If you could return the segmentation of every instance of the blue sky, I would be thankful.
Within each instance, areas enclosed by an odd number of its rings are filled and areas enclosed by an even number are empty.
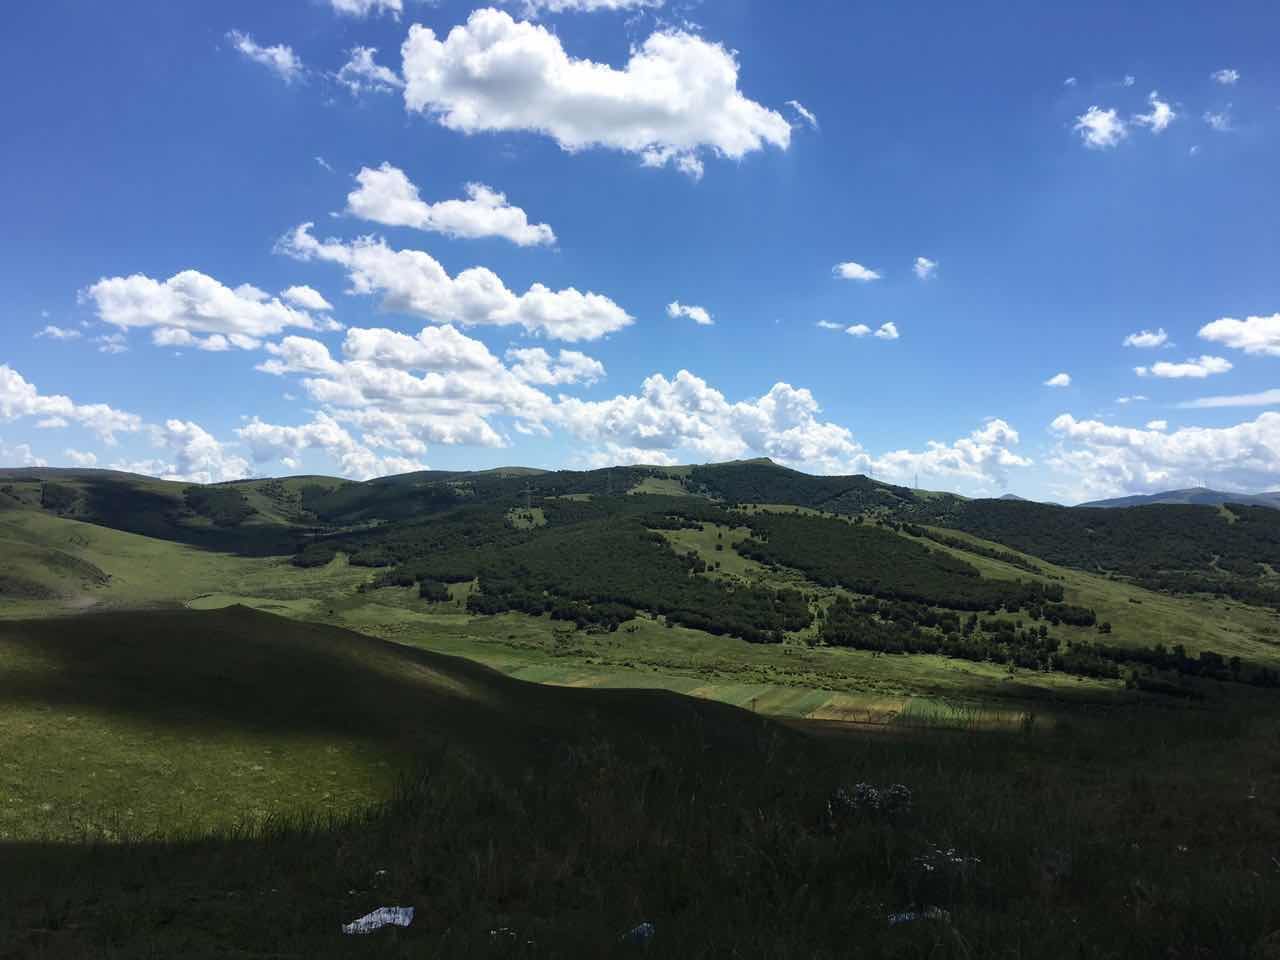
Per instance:
[[[695,462],[761,454],[813,472],[853,472],[971,494],[1015,493],[1063,501],[1197,484],[1246,490],[1280,487],[1280,150],[1280,14],[1273,4],[884,4],[567,0],[474,4],[409,0],[312,0],[227,3],[19,4],[8,12],[0,69],[11,92],[0,138],[0,462],[111,466],[204,480],[307,471],[362,477],[411,469]]]

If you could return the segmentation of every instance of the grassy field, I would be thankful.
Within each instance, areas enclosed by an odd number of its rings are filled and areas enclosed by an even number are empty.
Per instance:
[[[50,703],[81,726],[32,731],[20,754],[34,769],[54,739],[91,753],[128,727],[149,789],[224,812],[239,794],[276,815],[190,822],[161,807],[133,807],[108,845],[0,840],[0,957],[300,956],[633,956],[619,936],[643,920],[656,926],[651,952],[660,956],[844,957],[1256,957],[1280,923],[1280,753],[1280,728],[1271,698],[1246,692],[1230,709],[1080,708],[1068,728],[997,730],[922,704],[874,734],[850,725],[808,724],[810,735],[722,705],[643,691],[604,691],[526,684],[470,663],[315,625],[232,607],[225,610],[92,614],[66,621],[12,621],[0,626],[0,647],[8,661],[3,703]],[[323,762],[363,765],[371,781],[399,783],[372,802],[339,811],[322,801],[314,751],[346,740],[352,750]],[[342,938],[338,926],[384,903],[416,907],[413,926],[356,941]],[[858,783],[906,785],[911,803],[889,810],[843,802],[838,791]],[[95,785],[96,796],[123,805],[146,802],[124,777]],[[41,783],[51,791],[74,757],[68,752]],[[932,909],[933,919],[890,924],[891,914]]]

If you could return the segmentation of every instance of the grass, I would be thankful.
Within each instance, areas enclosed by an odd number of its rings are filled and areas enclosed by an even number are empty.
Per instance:
[[[5,957],[306,956],[631,956],[618,937],[643,919],[655,923],[655,956],[825,958],[844,957],[1250,957],[1280,924],[1280,805],[1280,735],[1274,703],[1260,696],[1216,710],[1084,709],[1053,732],[990,732],[975,712],[951,715],[951,730],[918,726],[925,704],[872,734],[846,725],[807,724],[800,731],[718,705],[652,693],[566,689],[519,683],[473,665],[243,610],[86,616],[70,639],[48,624],[7,624],[4,637],[35,655],[54,657],[65,673],[62,701],[87,716],[122,718],[159,733],[333,737],[337,728],[400,756],[399,785],[384,801],[338,815],[314,806],[195,837],[180,830],[126,832],[106,845],[0,842],[0,948]],[[836,788],[860,782],[907,785],[911,808],[893,815],[827,806]],[[338,925],[386,903],[416,907],[413,926],[356,941],[341,937]],[[80,648],[127,626],[137,656],[101,658],[116,684],[83,665]],[[254,686],[229,699],[200,666],[212,647],[223,678]],[[889,914],[935,907],[949,919],[890,926]],[[201,761],[178,751],[164,787]],[[40,699],[49,699],[48,682],[30,678]],[[410,684],[405,667],[425,673]]]

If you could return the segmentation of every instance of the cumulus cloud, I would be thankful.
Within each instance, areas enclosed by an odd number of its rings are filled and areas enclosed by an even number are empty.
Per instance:
[[[178,479],[202,483],[213,483],[246,478],[251,474],[247,460],[231,452],[228,446],[220,442],[195,422],[173,418],[165,421],[164,425],[151,427],[155,444],[167,448],[173,459],[167,470],[161,475],[169,479]]]
[[[381,293],[385,308],[411,313],[438,323],[454,323],[462,325],[520,326],[527,332],[569,341],[594,340],[632,324],[632,318],[608,297],[590,292],[582,293],[571,287],[556,292],[536,282],[521,296],[509,290],[498,276],[484,267],[468,268],[452,278],[436,260],[422,250],[393,250],[382,240],[366,236],[348,244],[331,238],[321,242],[310,232],[312,225],[307,222],[279,241],[278,250],[301,260],[319,260],[340,264],[348,273],[352,293],[366,295]]]
[[[938,265],[937,261],[928,258],[923,256],[918,256],[915,260],[913,267],[914,274],[921,280],[928,280],[935,274]]]
[[[290,326],[314,330],[318,324],[308,312],[290,306],[247,283],[233,289],[198,271],[185,270],[162,282],[138,273],[127,277],[103,278],[85,290],[83,296],[95,304],[99,320],[119,328],[157,328],[156,341],[173,345],[193,342],[192,334],[216,334],[232,345],[245,349],[254,349],[261,338],[279,333]]]
[[[581,383],[592,384],[605,377],[605,368],[601,362],[582,353],[570,350],[560,350],[558,356],[554,358],[543,348],[513,349],[506,350],[505,359],[511,366],[511,372],[520,382],[543,386]]]
[[[1264,391],[1247,394],[1208,396],[1178,403],[1178,407],[1188,409],[1270,406],[1280,404],[1280,389],[1269,389]]]
[[[1044,386],[1055,387],[1065,387],[1070,386],[1072,380],[1070,375],[1065,372],[1060,372],[1044,381]]]
[[[721,460],[757,454],[771,456],[788,462],[837,470],[863,453],[846,428],[818,419],[819,408],[810,391],[779,382],[761,398],[733,403],[704,380],[683,369],[670,380],[658,373],[644,379],[639,395],[621,395],[598,402],[563,397],[553,413],[557,423],[582,440],[639,452],[638,459],[654,462],[656,455],[687,451],[700,459]]]
[[[863,282],[869,282],[881,279],[882,274],[853,261],[847,261],[837,264],[833,269],[833,275],[838,278]]]
[[[887,340],[898,340],[900,335],[895,323],[891,321],[883,323],[875,332],[874,336],[880,339]]]
[[[1072,484],[1068,489],[1080,499],[1130,492],[1148,492],[1187,486],[1212,478],[1215,485],[1238,489],[1274,485],[1280,470],[1280,413],[1268,412],[1251,421],[1221,428],[1184,427],[1176,430],[1128,428],[1108,425],[1096,420],[1077,420],[1069,414],[1059,416],[1050,424],[1059,441],[1050,462]]]
[[[1116,403],[1122,405],[1126,405],[1130,403],[1146,401],[1148,398],[1143,395],[1132,395],[1128,396],[1121,396],[1116,399]]]
[[[865,324],[860,323],[848,326],[845,330],[846,334],[859,338],[864,337],[872,333],[871,327]]]
[[[1162,327],[1155,331],[1149,331],[1145,329],[1139,332],[1127,335],[1122,342],[1123,346],[1147,349],[1159,347],[1167,342],[1169,336]]]
[[[408,457],[420,457],[431,443],[504,447],[508,442],[491,421],[496,417],[510,417],[522,432],[546,432],[545,422],[555,401],[534,386],[593,381],[604,375],[603,365],[581,353],[565,350],[555,356],[539,348],[508,352],[509,369],[482,344],[448,325],[425,327],[415,336],[388,329],[349,328],[338,360],[322,342],[292,335],[266,347],[271,357],[258,368],[274,375],[299,375],[308,395],[334,423],[361,433],[359,438],[335,439],[327,446],[349,475],[374,468],[368,457],[355,448],[377,448]],[[279,456],[295,457],[299,451],[282,447]],[[323,434],[331,439],[337,435],[330,429]]]
[[[1154,135],[1164,131],[1178,116],[1169,102],[1160,100],[1158,92],[1152,91],[1148,98],[1151,108],[1149,113],[1133,115],[1132,121],[1138,125],[1148,127]]]
[[[793,99],[786,101],[786,105],[790,107],[803,122],[815,130],[820,129],[818,120],[815,114],[806,108],[803,104]]]
[[[1231,86],[1236,84],[1242,75],[1236,70],[1231,68],[1224,68],[1214,72],[1210,75],[1212,80],[1221,85]]]
[[[601,147],[637,154],[647,166],[673,165],[696,178],[702,171],[702,153],[737,159],[770,145],[787,149],[792,127],[782,115],[745,97],[738,88],[738,65],[733,54],[722,46],[681,30],[658,31],[633,50],[623,69],[569,56],[556,35],[539,24],[516,21],[503,10],[478,9],[441,39],[428,27],[413,25],[402,47],[406,108],[429,115],[445,127],[469,134],[499,131],[530,131],[550,135],[566,152]]]
[[[10,421],[26,417],[41,417],[51,424],[58,422],[76,423],[92,431],[108,444],[116,443],[115,433],[136,431],[142,428],[142,420],[136,415],[120,411],[102,403],[78,404],[65,395],[44,395],[19,373],[6,364],[0,364],[0,421]]]
[[[556,423],[577,437],[600,447],[592,462],[672,463],[683,459],[718,460],[760,455],[821,473],[869,473],[905,481],[917,472],[936,477],[987,483],[1000,482],[1006,468],[1031,464],[1008,448],[1018,443],[1018,434],[1002,420],[994,420],[968,436],[950,444],[931,441],[923,451],[898,450],[876,458],[867,453],[846,427],[821,419],[819,405],[809,390],[780,382],[759,398],[732,402],[705,381],[684,369],[670,379],[656,373],[645,380],[639,393],[592,402],[563,397],[554,412]]]
[[[1114,108],[1104,110],[1095,105],[1090,107],[1084,114],[1078,116],[1073,128],[1081,137],[1086,148],[1102,150],[1116,147],[1128,134],[1127,126]]]
[[[1068,76],[1063,82],[1064,87],[1074,87],[1078,85],[1078,79],[1074,76]]]
[[[75,466],[85,468],[91,468],[96,466],[98,462],[97,455],[91,452],[83,452],[68,447],[64,452],[64,458]]]
[[[78,339],[82,336],[81,331],[73,328],[64,328],[49,323],[34,335],[37,338],[48,338],[56,340],[63,341]]]
[[[1156,431],[1164,431],[1168,429],[1168,421],[1163,419],[1155,419],[1147,422],[1146,429]]]
[[[236,432],[248,446],[256,463],[262,463],[277,459],[296,470],[301,453],[307,450],[319,450],[333,458],[339,465],[343,475],[353,479],[364,480],[379,476],[427,469],[426,465],[411,457],[380,454],[366,444],[358,441],[334,418],[321,412],[309,423],[297,426],[285,426],[270,424],[255,418]]]
[[[1249,354],[1272,356],[1280,356],[1280,312],[1267,316],[1250,316],[1243,320],[1227,317],[1221,318],[1205,325],[1197,332],[1200,338],[1229,347],[1242,350]]]
[[[665,0],[523,0],[522,6],[526,16],[535,17],[541,13],[620,11],[662,7]]]
[[[1012,448],[1020,443],[1019,433],[1003,419],[991,418],[980,428],[950,444],[931,440],[923,451],[898,450],[870,459],[867,467],[878,478],[904,483],[912,482],[919,474],[934,481],[940,480],[949,482],[959,480],[973,482],[984,488],[1006,486],[1008,469],[1030,467],[1033,461],[1016,453]]]
[[[258,44],[249,34],[233,29],[226,36],[236,50],[248,59],[269,69],[287,84],[293,83],[303,78],[305,74],[303,63],[289,46],[281,44],[265,47]]]
[[[691,319],[698,325],[711,325],[715,322],[709,312],[701,306],[687,305],[682,304],[678,301],[674,301],[666,306],[667,316],[673,319],[683,317]]]
[[[1191,359],[1181,363],[1159,362],[1149,366],[1139,366],[1134,368],[1136,374],[1141,377],[1150,376],[1169,379],[1183,379],[1187,378],[1202,379],[1211,375],[1226,373],[1232,369],[1232,364],[1224,358],[1206,355]]]
[[[323,311],[332,311],[333,307],[319,292],[306,285],[294,285],[281,292],[281,297],[291,303],[306,310]]]
[[[841,330],[845,329],[845,325],[840,323],[824,320],[816,321],[816,326],[823,329],[834,330]]]
[[[332,9],[339,14],[356,17],[366,17],[372,14],[388,13],[394,18],[398,18],[403,11],[403,0],[329,0]]]
[[[44,467],[49,465],[47,460],[34,454],[30,444],[22,443],[10,447],[0,441],[0,462],[11,466],[34,467]]]
[[[348,195],[346,212],[357,217],[390,226],[405,226],[462,238],[502,237],[520,246],[551,245],[557,240],[552,229],[548,224],[531,224],[524,210],[508,203],[505,195],[481,183],[466,184],[467,200],[451,199],[432,204],[422,200],[418,189],[401,170],[386,162],[376,169],[365,167],[356,175],[358,187]]]
[[[392,93],[404,87],[404,83],[395,71],[376,62],[377,48],[358,46],[350,51],[348,60],[335,75],[335,79],[357,96],[367,92]]]

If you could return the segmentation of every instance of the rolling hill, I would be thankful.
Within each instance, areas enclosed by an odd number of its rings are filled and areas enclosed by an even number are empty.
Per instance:
[[[1191,504],[1216,507],[1231,503],[1236,503],[1280,509],[1280,491],[1257,494],[1231,493],[1201,487],[1167,491],[1146,495],[1136,495],[1081,503],[1079,507],[1098,508],[1113,508],[1173,504]]]

